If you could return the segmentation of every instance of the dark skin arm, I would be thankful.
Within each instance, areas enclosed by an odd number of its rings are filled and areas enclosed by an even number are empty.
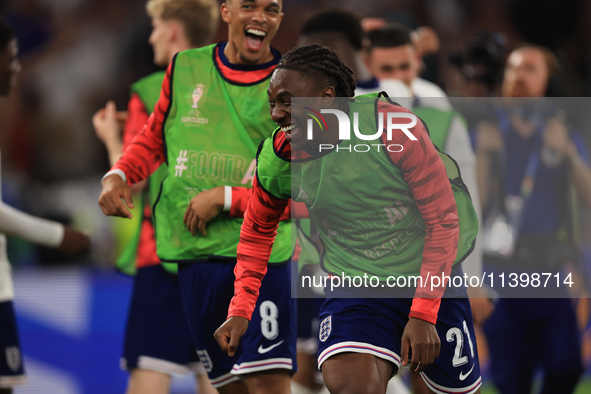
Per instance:
[[[78,256],[86,254],[90,251],[90,239],[87,235],[68,226],[64,226],[64,234],[62,242],[58,248],[58,250],[68,255],[73,256]]]
[[[233,316],[226,320],[227,321],[215,331],[214,336],[223,352],[227,354],[231,357],[236,353],[239,343],[240,338],[244,335],[248,327],[249,321],[243,317]]]
[[[201,192],[196,196],[191,199],[184,216],[184,224],[194,237],[199,231],[203,237],[207,237],[206,225],[209,221],[219,214],[223,208],[224,204],[224,186],[220,186],[215,188]]]
[[[404,330],[401,345],[401,365],[405,367],[408,363],[408,357],[409,349],[412,349],[412,357],[410,361],[410,370],[418,372],[422,372],[439,356],[441,344],[435,325],[426,321],[420,319],[410,318]]]
[[[407,324],[403,333],[401,353],[402,367],[408,364],[408,357],[409,349],[413,349],[410,364],[411,370],[421,372],[439,356],[441,343],[434,324],[419,319],[411,318]],[[214,337],[224,352],[230,356],[234,355],[238,347],[240,339],[248,327],[249,321],[242,317],[231,317],[214,333]]]

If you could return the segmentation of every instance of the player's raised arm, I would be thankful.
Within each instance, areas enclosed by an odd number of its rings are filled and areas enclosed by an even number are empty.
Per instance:
[[[149,118],[143,129],[134,139],[118,161],[103,179],[103,187],[99,200],[99,204],[105,215],[132,218],[128,208],[133,208],[130,185],[137,183],[145,179],[155,171],[165,160],[165,153],[162,135],[163,122],[170,103],[170,88],[171,68],[174,63],[174,59],[167,71],[163,81],[160,97],[152,114]],[[125,199],[125,205],[121,200]]]
[[[124,148],[122,145],[121,131],[125,124],[127,117],[127,112],[118,112],[114,101],[111,100],[107,102],[105,107],[96,112],[92,118],[92,122],[96,135],[106,147],[108,153],[110,166],[113,166],[119,159],[123,153]],[[145,119],[143,124],[145,124]]]
[[[267,265],[280,219],[290,200],[279,199],[271,196],[258,186],[255,178],[251,197],[248,202],[241,231],[240,240],[237,251],[237,262],[234,272],[236,277],[234,286],[235,290],[228,312],[228,320],[216,331],[214,335],[223,351],[231,356],[235,353],[240,338],[244,333],[254,310],[262,280],[267,270]]]

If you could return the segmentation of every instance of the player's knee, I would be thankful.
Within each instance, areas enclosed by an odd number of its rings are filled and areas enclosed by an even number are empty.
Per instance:
[[[206,373],[202,374],[198,374],[197,377],[197,383],[198,393],[201,394],[219,394],[218,392],[213,386]]]
[[[248,394],[249,392],[246,382],[242,381],[235,381],[228,384],[218,388],[217,391],[220,394]]]
[[[367,380],[363,379],[329,379],[325,379],[325,385],[331,394],[384,394],[386,391],[386,387],[382,383],[375,379],[371,379]]]
[[[126,394],[164,394],[169,393],[172,376],[158,371],[136,368],[131,371]]]
[[[378,393],[382,394],[386,392],[388,381],[392,374],[392,370],[393,364],[387,361],[378,358],[372,355],[360,353],[342,353],[331,357],[323,363],[322,368],[323,376],[325,383],[331,394],[335,394]]]
[[[273,370],[257,373],[249,374],[246,379],[249,394],[286,394],[290,393],[291,381],[291,375],[290,371],[277,369],[279,370]]]

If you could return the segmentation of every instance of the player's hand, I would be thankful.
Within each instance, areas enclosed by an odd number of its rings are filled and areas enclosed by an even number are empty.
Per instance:
[[[479,287],[468,287],[467,291],[469,296],[470,302],[473,318],[474,323],[479,324],[483,324],[490,316],[494,310],[494,305],[490,297],[484,289]]]
[[[436,32],[433,28],[426,26],[422,26],[417,29],[412,36],[413,42],[418,53],[422,56],[430,55],[438,52],[440,48],[440,41],[438,36]]]
[[[435,325],[426,321],[419,319],[411,318],[405,327],[402,338],[401,353],[402,366],[406,366],[408,362],[409,349],[412,349],[412,356],[410,368],[412,371],[421,372],[425,370],[427,366],[433,363],[435,359],[439,356],[441,344]]]
[[[90,250],[90,239],[87,235],[68,226],[64,226],[64,234],[62,242],[58,248],[58,250],[68,255],[73,256],[82,255],[87,254]]]
[[[126,207],[135,208],[132,199],[132,191],[130,186],[117,174],[111,174],[103,180],[103,186],[99,200],[99,205],[105,215],[121,217],[132,219],[132,215]],[[125,205],[122,200],[123,198],[125,202]]]
[[[235,316],[231,317],[215,331],[214,336],[223,352],[227,354],[231,357],[236,353],[240,339],[244,334],[248,327],[249,321],[243,317]]]
[[[186,211],[183,220],[185,225],[194,237],[198,230],[205,238],[207,235],[205,227],[207,223],[217,215],[218,215],[223,208],[225,195],[223,185],[215,188],[201,192],[196,196],[192,198]]]
[[[127,111],[117,111],[116,114],[116,119],[120,130],[124,130],[125,129],[125,125],[129,114],[128,113]]]
[[[93,127],[97,136],[105,146],[109,147],[117,144],[121,145],[121,128],[120,121],[121,115],[116,110],[116,104],[112,101],[108,101],[105,107],[96,112],[92,118]]]
[[[543,135],[543,141],[545,146],[558,155],[562,157],[566,157],[570,160],[573,156],[577,154],[576,146],[571,139],[566,125],[559,118],[552,118],[547,120],[545,129]]]

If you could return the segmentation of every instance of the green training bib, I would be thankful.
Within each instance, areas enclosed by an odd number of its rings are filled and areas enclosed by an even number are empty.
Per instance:
[[[255,156],[260,141],[268,137],[276,125],[270,118],[267,95],[268,81],[244,85],[233,84],[224,79],[216,67],[214,56],[215,44],[207,47],[180,52],[173,61],[171,80],[171,103],[164,122],[163,133],[167,154],[168,174],[162,183],[162,190],[154,208],[158,254],[163,262],[181,262],[202,261],[211,256],[235,257],[243,219],[231,218],[227,212],[222,212],[207,224],[207,238],[199,234],[193,237],[182,221],[190,200],[200,192],[219,186],[235,186],[252,187],[256,165]],[[282,262],[288,260],[291,253],[290,230],[289,222],[282,222],[279,227],[270,262]]]
[[[339,147],[340,152],[333,151],[321,157],[303,162],[290,162],[282,158],[275,152],[272,139],[266,140],[258,158],[257,174],[261,185],[266,191],[278,198],[289,198],[306,203],[313,221],[318,229],[325,248],[323,263],[325,271],[338,275],[374,275],[384,280],[389,276],[401,276],[420,275],[426,232],[426,227],[408,184],[404,180],[400,169],[391,162],[385,152],[372,149],[364,153],[350,153],[344,150],[348,145],[368,144],[351,132],[351,140],[341,141]],[[448,155],[438,152],[445,166],[456,202],[460,223],[460,233],[457,256],[453,264],[461,263],[472,250],[478,230],[478,221],[468,192],[460,177],[457,165]],[[350,104],[350,113],[359,112],[360,130],[376,130],[376,117],[377,105],[358,104],[358,100]],[[379,100],[376,94],[361,97],[372,97]]]
[[[136,210],[140,216],[133,236],[120,254],[115,263],[118,270],[129,275],[135,275],[137,269],[136,262],[140,236],[145,204],[151,205],[156,199],[158,195],[161,182],[167,174],[166,164],[162,164],[150,177],[148,182],[148,188],[142,194],[137,205],[139,205]],[[152,113],[159,98],[162,84],[165,74],[164,72],[156,72],[141,79],[132,85],[130,93],[138,95],[149,115]],[[176,273],[177,266],[170,264],[165,264],[164,268],[173,273]]]

